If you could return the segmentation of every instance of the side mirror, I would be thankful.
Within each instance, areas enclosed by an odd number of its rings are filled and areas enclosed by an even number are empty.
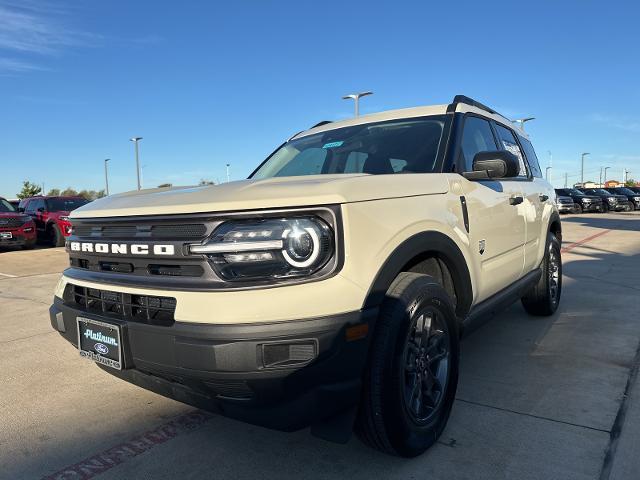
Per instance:
[[[518,176],[520,166],[518,158],[513,154],[507,151],[487,151],[483,152],[479,152],[474,156],[473,163],[473,171],[463,173],[464,177],[470,180],[482,180],[491,179],[510,178]]]
[[[40,207],[36,210],[40,213],[44,213],[45,211],[45,207]]]

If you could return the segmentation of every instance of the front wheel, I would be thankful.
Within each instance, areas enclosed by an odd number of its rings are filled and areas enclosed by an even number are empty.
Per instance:
[[[411,457],[419,455],[435,443],[445,428],[454,400],[457,387],[459,363],[459,335],[457,322],[451,302],[445,290],[432,277],[421,274],[404,272],[399,275],[390,288],[382,305],[372,345],[363,387],[363,394],[355,431],[366,444],[389,454]]]
[[[583,209],[581,205],[576,203],[575,205],[574,203],[574,211],[573,213],[577,214],[581,214],[583,213]]]
[[[65,240],[62,232],[59,226],[55,224],[52,226],[50,230],[51,236],[51,242],[54,247],[61,247],[65,245]]]
[[[553,314],[557,310],[561,296],[562,286],[562,271],[561,248],[559,239],[553,233],[548,233],[547,238],[547,249],[541,267],[541,276],[537,284],[528,292],[522,298],[522,303],[525,309],[529,314],[539,316],[548,316]]]

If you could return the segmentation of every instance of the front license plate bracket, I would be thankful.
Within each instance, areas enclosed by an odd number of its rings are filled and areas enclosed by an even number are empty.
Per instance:
[[[123,369],[122,360],[122,337],[120,325],[115,324],[84,317],[77,317],[78,347],[79,353],[82,357],[90,359],[97,363],[119,370]]]

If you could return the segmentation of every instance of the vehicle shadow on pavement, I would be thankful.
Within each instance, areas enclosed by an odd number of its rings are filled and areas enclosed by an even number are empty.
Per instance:
[[[564,223],[567,222],[579,224],[596,229],[617,230],[636,231],[639,229],[638,224],[640,221],[640,211],[636,212],[614,214],[617,216],[604,218],[596,213],[595,216],[589,215],[577,215],[569,217],[562,217],[561,221]]]

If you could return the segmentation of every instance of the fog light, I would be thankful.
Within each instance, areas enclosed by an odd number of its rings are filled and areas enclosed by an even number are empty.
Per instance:
[[[307,341],[298,341],[295,343],[275,343],[262,345],[262,364],[266,368],[298,366],[311,362],[317,355],[317,340],[309,340]]]

